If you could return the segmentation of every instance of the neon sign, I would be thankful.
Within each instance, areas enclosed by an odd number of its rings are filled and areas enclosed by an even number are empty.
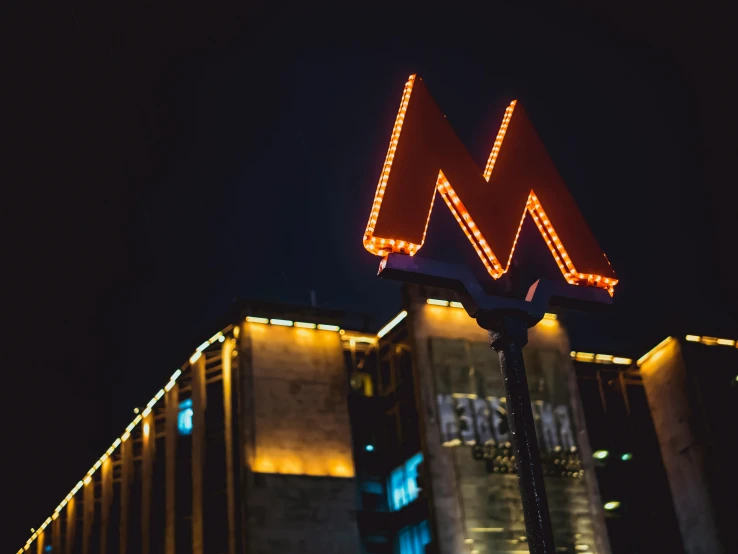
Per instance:
[[[525,216],[530,213],[567,282],[604,288],[613,294],[617,278],[522,107],[515,100],[508,106],[484,171],[477,166],[430,95],[422,80],[412,74],[405,87],[363,240],[364,247],[371,253],[382,257],[394,252],[414,256],[423,247],[434,201],[439,193],[470,241],[489,274],[496,279],[508,271]]]

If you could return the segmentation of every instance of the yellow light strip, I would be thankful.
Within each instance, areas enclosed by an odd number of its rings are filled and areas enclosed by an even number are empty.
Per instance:
[[[431,298],[426,299],[426,304],[436,306],[444,307],[459,308],[463,309],[463,304],[459,302],[455,301],[450,301]],[[557,315],[553,313],[545,313],[543,319],[553,321],[557,320]]]
[[[271,319],[253,316],[247,316],[245,321],[252,323],[268,324],[286,327],[294,327],[304,329],[338,332],[342,332],[340,326],[329,324],[319,324],[308,322],[297,321],[275,318]]]
[[[290,320],[278,319],[274,318],[276,319],[270,319],[269,322],[270,324],[280,326],[286,326],[290,327],[294,325],[294,322]]]
[[[686,335],[685,340],[689,342],[695,342],[700,343],[704,345],[711,346],[718,345],[738,348],[738,342],[734,339],[721,338],[705,336],[695,335]]]
[[[377,333],[377,337],[380,338],[384,337],[384,336],[405,318],[408,314],[407,310],[403,310],[388,323]]]
[[[246,319],[247,322],[255,323],[268,324],[270,319],[264,318],[251,316],[247,316]]]
[[[637,365],[639,366],[650,358],[658,351],[665,346],[672,340],[671,335],[662,341],[648,352],[641,357],[637,361]]]
[[[164,389],[160,389],[152,399],[147,403],[147,407],[142,414],[137,414],[133,421],[127,426],[123,434],[115,440],[112,444],[106,451],[93,465],[86,473],[82,480],[78,481],[74,487],[58,505],[54,510],[53,514],[45,520],[38,530],[34,531],[27,543],[17,552],[23,552],[29,550],[32,543],[47,526],[53,521],[57,519],[60,513],[73,497],[85,486],[90,484],[96,471],[100,469],[105,461],[110,458],[118,447],[131,436],[131,433],[144,417],[150,413],[153,406],[164,396],[165,392],[171,390],[177,380],[182,374],[181,369],[177,369],[172,375]],[[209,345],[216,341],[224,342],[225,338],[222,331],[212,337],[208,342],[201,345],[202,348],[205,344]],[[201,350],[196,352],[198,359],[201,354]]]
[[[584,362],[600,364],[625,365],[632,365],[632,358],[620,357],[609,354],[597,354],[585,352],[580,352],[572,351],[570,355],[572,359],[580,362]]]

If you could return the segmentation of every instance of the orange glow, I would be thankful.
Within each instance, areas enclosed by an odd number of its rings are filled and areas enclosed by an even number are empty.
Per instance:
[[[571,358],[577,361],[582,362],[601,364],[628,365],[632,365],[632,359],[630,358],[615,356],[611,354],[600,354],[571,351]]]
[[[339,458],[331,458],[330,451],[313,456],[309,461],[304,461],[297,457],[286,454],[275,453],[271,456],[267,454],[257,456],[253,465],[253,472],[260,473],[290,475],[323,476],[349,478],[354,477],[353,465],[345,462]]]
[[[335,401],[338,394],[333,383],[345,376],[344,339],[351,340],[349,332],[342,336],[337,332],[282,326],[250,325],[246,327],[251,338],[254,375],[253,388],[255,397],[254,420],[255,441],[248,457],[250,467],[257,473],[342,477],[354,477],[350,423],[347,409],[339,404],[333,412],[305,411],[305,407]],[[295,383],[300,383],[298,390],[293,390]]]
[[[575,285],[579,284],[606,289],[612,295],[618,282],[613,273],[609,276],[578,271],[550,219],[544,210],[535,192],[530,190],[509,255],[503,264],[497,257],[477,224],[442,170],[438,172],[421,240],[417,243],[393,237],[374,236],[383,200],[386,193],[392,165],[396,155],[413,88],[416,83],[417,75],[411,75],[404,88],[399,111],[394,126],[386,159],[380,177],[362,244],[371,253],[382,257],[390,253],[401,253],[413,256],[424,244],[430,218],[437,193],[441,196],[475,250],[487,271],[495,279],[500,278],[510,267],[517,242],[526,214],[530,214],[544,239],[560,270],[568,283]],[[509,126],[513,117],[517,101],[512,101],[506,109],[502,122],[482,176],[486,182],[490,181]],[[570,225],[565,222],[561,225]]]
[[[394,159],[401,132],[402,127],[409,103],[416,75],[411,75],[405,85],[398,114],[395,121],[388,151],[376,192],[364,238],[364,246],[372,253],[383,257],[389,252],[402,252],[414,255],[423,245],[430,215],[429,211],[421,244],[413,244],[391,239],[376,239],[373,235],[389,176],[392,163]]]

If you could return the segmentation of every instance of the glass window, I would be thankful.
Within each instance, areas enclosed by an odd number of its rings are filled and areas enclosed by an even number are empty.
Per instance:
[[[388,482],[388,491],[390,510],[395,511],[399,510],[413,501],[419,496],[419,490],[417,486],[417,468],[423,459],[422,453],[418,453],[405,462],[405,463],[391,472]]]
[[[181,435],[189,435],[192,433],[193,421],[192,399],[187,399],[180,402],[178,418],[178,430]]]
[[[428,521],[424,521],[419,524],[402,529],[399,533],[397,537],[395,550],[396,554],[425,554],[425,547],[430,541],[430,534]]]

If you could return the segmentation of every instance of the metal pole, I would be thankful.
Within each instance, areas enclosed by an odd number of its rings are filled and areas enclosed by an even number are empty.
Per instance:
[[[518,317],[504,316],[488,327],[491,347],[498,353],[507,399],[507,415],[511,433],[526,527],[531,554],[554,554],[555,550],[552,530],[541,466],[540,454],[536,434],[522,350],[527,342],[527,323]]]

